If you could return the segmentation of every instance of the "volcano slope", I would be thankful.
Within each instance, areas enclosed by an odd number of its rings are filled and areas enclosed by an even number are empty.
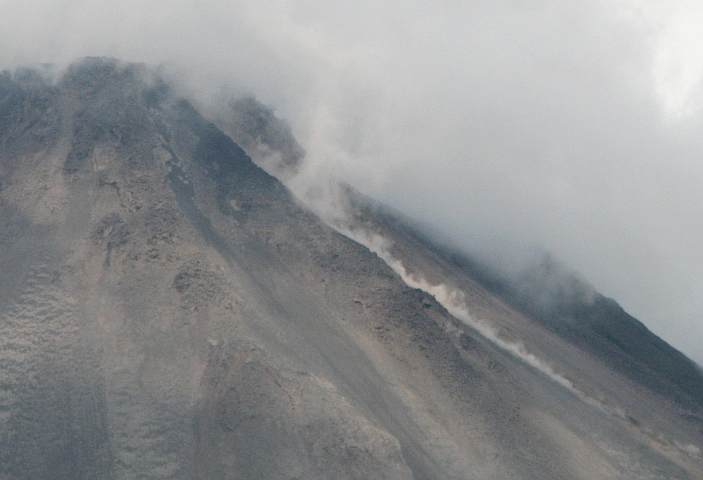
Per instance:
[[[475,282],[462,301],[498,329],[510,322],[513,336],[525,334],[523,351],[506,348],[504,333],[493,335],[427,283],[416,287],[385,249],[371,249],[339,233],[297,203],[283,185],[252,162],[243,149],[144,66],[88,58],[71,66],[58,79],[48,80],[40,70],[24,69],[0,75],[0,479],[530,479],[703,478],[701,417],[695,399],[687,404],[617,372],[604,360],[551,332],[531,316],[521,314]],[[442,260],[441,255],[380,217],[358,239],[376,229],[396,235],[394,246],[424,263],[424,268],[468,291],[470,277]],[[627,410],[640,399],[641,414]]]

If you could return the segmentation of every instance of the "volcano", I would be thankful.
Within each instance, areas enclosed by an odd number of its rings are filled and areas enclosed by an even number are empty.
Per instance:
[[[209,116],[148,66],[88,57],[52,77],[43,66],[0,74],[0,480],[158,479],[692,479],[703,479],[703,374],[697,365],[660,339],[611,300],[546,260],[517,281],[506,279],[474,260],[439,244],[401,216],[348,189],[349,212],[342,221],[326,221],[298,200],[284,184],[305,153],[273,111],[250,99],[233,101],[225,112]],[[257,160],[274,152],[281,161],[273,169]],[[541,302],[546,290],[556,302]]]

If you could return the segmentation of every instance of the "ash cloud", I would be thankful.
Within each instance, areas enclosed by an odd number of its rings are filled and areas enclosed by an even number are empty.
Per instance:
[[[251,2],[174,0],[105,2],[66,0],[0,1],[0,66],[5,67],[46,62],[65,65],[81,56],[104,55],[161,65],[185,93],[213,112],[224,94],[253,94],[290,122],[307,158],[292,186],[303,192],[315,187],[324,203],[328,184],[341,180],[394,207],[441,234],[444,240],[509,270],[518,271],[531,261],[534,249],[545,249],[579,272],[604,293],[615,298],[657,333],[703,363],[703,295],[703,187],[701,89],[703,36],[697,33],[703,11],[695,2],[540,0],[526,4],[511,1],[439,2],[326,2],[318,0]]]

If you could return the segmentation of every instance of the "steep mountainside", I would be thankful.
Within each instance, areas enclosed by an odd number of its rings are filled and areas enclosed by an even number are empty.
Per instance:
[[[489,289],[504,298],[517,308],[524,311],[564,338],[599,357],[626,375],[660,393],[672,396],[679,403],[690,408],[703,408],[703,372],[699,366],[651,332],[640,322],[625,311],[615,300],[605,297],[581,282],[548,257],[527,269],[516,279],[510,279],[491,272],[488,268],[460,255],[452,255],[452,260],[475,278],[480,278]]]
[[[394,237],[394,254],[409,266],[457,283],[469,307],[496,326],[513,325],[511,333],[526,345],[516,350],[455,309],[456,305],[423,284],[434,296],[405,284],[386,248],[375,252],[328,226],[298,204],[283,185],[252,162],[243,149],[146,68],[105,59],[86,59],[72,66],[55,81],[32,69],[0,74],[0,479],[458,479],[703,478],[701,413],[689,407],[686,419],[674,401],[612,371],[604,360],[578,348],[496,298],[427,245],[379,217],[358,238],[366,241],[374,230]],[[550,369],[524,352],[540,344],[539,360],[560,366]]]
[[[442,263],[450,272],[443,273],[450,279],[457,275],[470,280],[553,333],[593,355],[601,358],[606,365],[659,394],[668,396],[682,408],[703,409],[703,370],[691,360],[651,332],[639,321],[630,315],[615,301],[600,294],[590,285],[549,256],[545,256],[511,277],[488,265],[457,250],[438,243],[414,226],[413,222],[352,190],[347,190],[353,214],[345,227],[380,234],[394,246],[389,248],[404,259],[407,268],[420,268],[418,272],[421,276],[424,272],[409,255],[403,255],[401,245],[413,244],[413,251],[431,252],[437,263]]]

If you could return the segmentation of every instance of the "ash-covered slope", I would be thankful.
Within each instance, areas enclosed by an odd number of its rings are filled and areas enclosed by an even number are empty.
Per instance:
[[[447,311],[430,294],[408,287],[381,257],[329,227],[294,202],[285,187],[254,164],[240,147],[145,68],[104,59],[85,59],[52,82],[33,69],[0,75],[0,480],[19,479],[490,479],[701,478],[700,435],[690,423],[615,415],[608,402],[588,402],[582,390],[565,386]],[[586,375],[594,361],[587,355],[573,356],[558,341],[543,352],[550,362],[566,358]],[[513,321],[514,311],[488,299],[481,306],[499,321]],[[425,245],[406,243],[416,259],[438,259]],[[644,397],[667,415],[672,412],[663,398]],[[610,387],[623,398],[629,384],[614,382]]]
[[[423,269],[414,257],[418,252],[435,258],[434,266],[441,262],[445,264],[444,272],[434,279],[436,284],[451,282],[452,273],[446,270],[450,266],[454,273],[472,280],[472,282],[555,334],[602,360],[606,365],[648,388],[673,400],[682,408],[703,409],[703,370],[691,360],[650,331],[639,321],[627,313],[616,301],[601,294],[577,275],[546,254],[518,272],[507,273],[436,240],[415,222],[346,186],[340,186],[337,196],[344,205],[344,214],[330,220],[339,228],[372,248],[380,247],[397,260],[420,276],[434,274]],[[267,157],[284,158],[298,158],[302,151],[284,122],[274,116],[270,109],[250,98],[229,102],[229,116],[218,113],[216,121],[231,137],[245,144],[245,149],[252,152],[256,161],[266,162]],[[284,178],[295,174],[299,161],[282,163],[271,168]],[[242,129],[243,110],[248,118],[256,118],[255,128]]]

